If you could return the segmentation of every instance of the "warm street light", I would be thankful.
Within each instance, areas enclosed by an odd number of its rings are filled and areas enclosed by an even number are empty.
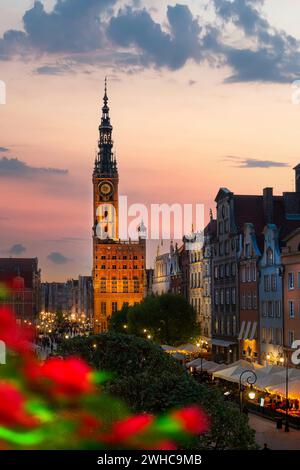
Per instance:
[[[253,370],[245,370],[240,374],[239,383],[239,387],[240,407],[240,413],[242,413],[243,403],[243,399],[242,382],[242,378],[246,373],[249,374],[245,381],[250,385],[251,385],[250,391],[248,395],[250,399],[254,399],[256,395],[253,389],[253,385],[255,384],[257,380],[257,376]]]
[[[251,384],[250,390],[248,394],[250,400],[254,400],[256,396],[256,394],[254,390],[252,385]]]

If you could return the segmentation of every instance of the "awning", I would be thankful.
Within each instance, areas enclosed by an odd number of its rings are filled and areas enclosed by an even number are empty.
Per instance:
[[[212,339],[212,345],[217,346],[228,348],[229,347],[236,344],[235,342],[231,341],[220,340],[216,339]]]
[[[240,331],[238,338],[240,340],[252,340],[255,338],[256,334],[257,326],[257,322],[253,322],[249,321],[248,322],[244,321],[242,321]]]

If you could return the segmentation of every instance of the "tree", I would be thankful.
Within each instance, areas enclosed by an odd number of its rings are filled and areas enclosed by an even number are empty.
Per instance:
[[[137,336],[145,337],[150,336],[153,341],[162,344],[170,344],[174,345],[190,341],[199,335],[200,331],[196,319],[196,313],[192,306],[187,302],[185,298],[179,295],[168,294],[164,294],[159,296],[150,296],[145,299],[139,304],[128,308],[126,313],[124,309],[112,315],[110,323],[110,329],[120,333],[124,332],[124,326],[126,323],[128,333]]]
[[[129,307],[126,305],[124,305],[121,310],[118,311],[113,314],[110,319],[109,324],[111,330],[113,331],[120,332],[120,333],[124,332],[124,326],[128,327],[127,326],[128,318],[127,319]]]
[[[173,408],[193,404],[200,404],[208,413],[211,419],[211,425],[210,432],[201,438],[197,445],[203,448],[226,449],[247,449],[254,448],[254,433],[247,424],[247,417],[239,413],[238,407],[234,404],[226,402],[221,392],[216,387],[198,383],[170,356],[157,345],[143,339],[128,335],[114,333],[110,333],[84,338],[78,337],[63,343],[62,355],[70,355],[79,354],[89,363],[97,369],[109,371],[112,375],[111,379],[105,386],[107,391],[123,398],[132,411],[139,412],[159,413]]]

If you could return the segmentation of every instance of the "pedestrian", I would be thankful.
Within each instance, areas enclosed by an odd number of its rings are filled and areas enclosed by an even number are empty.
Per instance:
[[[262,450],[265,451],[271,450],[268,448],[268,447],[267,443],[264,443],[264,446]]]

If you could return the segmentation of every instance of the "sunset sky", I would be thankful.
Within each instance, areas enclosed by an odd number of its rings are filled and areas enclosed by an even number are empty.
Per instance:
[[[300,3],[293,0],[183,0],[179,3],[169,0],[43,0],[0,0],[0,78],[7,86],[7,103],[0,106],[0,256],[38,256],[43,280],[62,280],[91,272],[92,250],[92,174],[102,102],[104,76],[108,77],[111,115],[120,176],[120,192],[128,196],[133,203],[203,203],[207,214],[221,185],[239,194],[260,194],[265,186],[272,186],[277,194],[294,189],[293,166],[300,162],[300,105],[292,104],[292,83],[300,77]]]

